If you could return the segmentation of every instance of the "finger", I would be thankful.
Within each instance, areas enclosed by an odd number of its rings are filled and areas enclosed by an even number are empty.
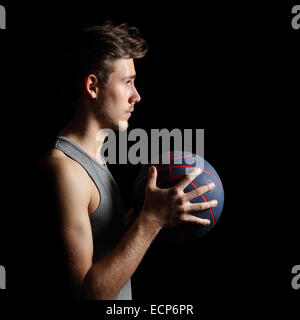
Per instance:
[[[186,213],[180,216],[179,221],[183,222],[184,223],[191,223],[206,226],[210,224],[210,220],[209,219],[205,219],[199,218],[190,214]]]
[[[155,166],[151,166],[149,169],[148,176],[147,187],[153,188],[156,187],[157,177],[157,170]]]
[[[179,181],[176,185],[177,188],[183,189],[187,186],[202,172],[200,168],[196,168],[190,172]]]
[[[202,211],[211,208],[216,207],[218,203],[217,200],[212,200],[212,201],[197,203],[189,203],[188,209],[187,209],[189,213],[192,213]]]
[[[215,185],[212,181],[211,183],[201,186],[191,191],[186,193],[185,196],[185,200],[188,201],[197,197],[198,197],[203,194],[209,191],[214,189],[215,187]]]

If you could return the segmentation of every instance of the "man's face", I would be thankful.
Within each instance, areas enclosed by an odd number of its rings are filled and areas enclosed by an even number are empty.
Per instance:
[[[114,63],[114,70],[105,86],[100,86],[99,109],[99,119],[104,127],[116,130],[126,130],[128,126],[128,120],[134,108],[134,104],[140,101],[140,97],[134,85],[135,69],[133,59],[125,59],[121,58],[116,60]]]

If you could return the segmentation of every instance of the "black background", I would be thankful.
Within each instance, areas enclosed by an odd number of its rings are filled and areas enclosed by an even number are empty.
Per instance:
[[[198,306],[218,306],[224,301],[231,312],[237,306],[245,306],[247,311],[257,311],[259,306],[270,312],[289,302],[291,308],[298,292],[291,288],[291,267],[299,262],[297,251],[299,240],[296,201],[289,179],[296,172],[297,124],[296,112],[297,98],[297,80],[300,31],[294,30],[290,26],[292,4],[276,10],[273,3],[268,6],[221,2],[188,3],[136,2],[109,3],[100,1],[63,4],[52,2],[14,4],[2,2],[7,12],[7,30],[0,30],[1,56],[1,130],[3,154],[1,158],[4,184],[1,219],[1,264],[7,268],[7,291],[1,293],[2,297],[25,300],[28,292],[36,299],[43,298],[30,291],[30,281],[22,271],[32,268],[28,252],[43,250],[43,244],[37,239],[26,240],[40,224],[30,217],[31,203],[34,199],[30,186],[33,161],[46,147],[59,126],[60,107],[53,80],[68,81],[65,73],[53,79],[53,58],[63,47],[70,33],[86,19],[98,21],[105,17],[135,25],[148,42],[150,48],[146,57],[136,63],[136,86],[142,98],[130,120],[130,128],[168,128],[205,128],[205,157],[215,168],[221,177],[225,191],[225,204],[221,219],[211,233],[194,244],[173,246],[153,243],[133,278],[133,296],[135,301],[148,302],[192,302]],[[121,165],[109,167],[121,189],[127,207],[131,207],[131,191],[139,166]]]

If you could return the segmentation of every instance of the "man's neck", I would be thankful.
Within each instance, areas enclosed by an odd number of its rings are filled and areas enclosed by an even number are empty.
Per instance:
[[[106,135],[99,135],[99,131],[102,129],[99,123],[95,118],[90,115],[86,114],[82,114],[78,115],[75,115],[67,125],[61,130],[60,129],[59,135],[70,139],[85,151],[93,158],[99,162],[99,163],[104,164],[104,162],[100,155],[100,151],[105,139]]]

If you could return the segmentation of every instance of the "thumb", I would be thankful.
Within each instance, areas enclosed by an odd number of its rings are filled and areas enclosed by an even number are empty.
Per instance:
[[[149,170],[148,175],[147,187],[152,187],[152,188],[156,187],[157,175],[157,170],[155,166],[150,166]]]

